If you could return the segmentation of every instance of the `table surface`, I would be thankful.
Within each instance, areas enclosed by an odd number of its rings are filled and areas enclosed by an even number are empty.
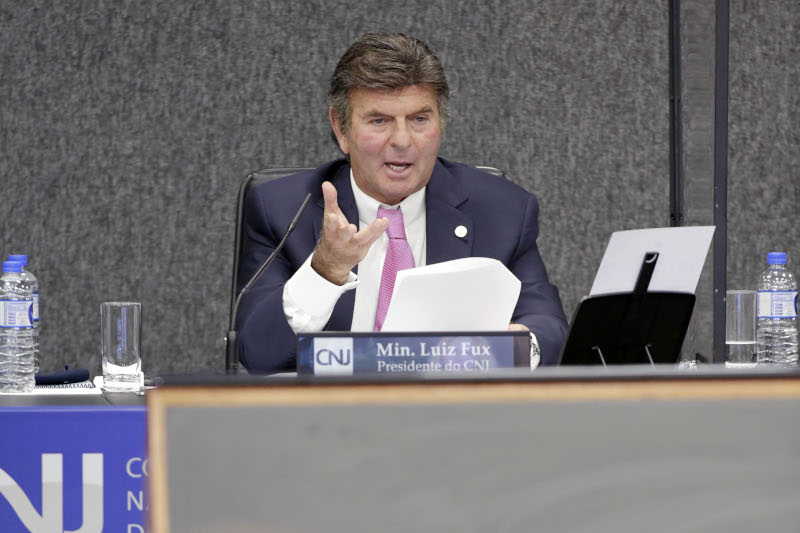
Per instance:
[[[671,365],[647,366],[628,365],[613,367],[544,367],[532,372],[526,369],[506,369],[483,373],[437,373],[374,375],[347,377],[321,377],[298,375],[292,373],[263,376],[246,375],[230,376],[216,374],[204,375],[193,374],[157,377],[153,380],[156,385],[201,386],[233,385],[246,387],[255,386],[306,386],[310,384],[351,384],[356,385],[410,383],[430,383],[458,381],[467,382],[486,382],[511,381],[520,383],[567,382],[582,383],[612,380],[651,382],[655,381],[686,380],[776,378],[800,378],[800,366],[789,369],[762,367],[743,370],[737,369],[728,369],[721,365],[705,365],[689,369],[678,369]],[[104,391],[100,394],[0,394],[0,408],[6,406],[46,406],[50,405],[99,406],[109,405],[124,406],[142,406],[147,404],[147,393],[125,393]]]
[[[121,405],[143,406],[147,403],[145,394],[129,393],[116,393],[104,392],[100,394],[0,394],[0,407],[17,406],[98,406]]]

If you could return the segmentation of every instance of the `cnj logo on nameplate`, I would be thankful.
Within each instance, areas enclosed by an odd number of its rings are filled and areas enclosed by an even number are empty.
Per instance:
[[[353,375],[354,359],[353,339],[345,337],[319,337],[314,339],[314,345],[313,349],[314,357],[314,375]]]

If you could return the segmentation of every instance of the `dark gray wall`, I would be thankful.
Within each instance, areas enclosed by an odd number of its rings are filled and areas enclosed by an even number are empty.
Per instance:
[[[794,0],[768,2],[730,0],[729,83],[728,226],[727,287],[731,289],[755,289],[758,278],[765,265],[768,251],[786,251],[790,258],[790,268],[798,275],[800,270],[793,260],[800,260],[800,226],[797,222],[800,199],[800,134],[798,130],[800,99],[797,89],[800,81],[800,4]],[[714,107],[715,3],[707,0],[681,0],[683,34],[684,162],[687,223],[691,225],[713,224],[714,148]],[[695,315],[684,350],[686,356],[698,352],[711,356],[713,345],[712,339],[713,253],[709,254],[698,289]]]
[[[614,230],[667,225],[668,217],[668,88],[666,0],[469,2],[410,1],[398,6],[374,6],[359,2],[197,2],[173,1],[0,2],[0,175],[3,181],[0,253],[27,252],[42,284],[42,364],[45,371],[73,363],[99,371],[99,301],[128,299],[144,302],[143,352],[146,373],[220,369],[228,311],[235,192],[247,171],[266,166],[315,166],[338,155],[329,139],[323,90],[336,61],[351,41],[369,30],[405,30],[429,42],[442,58],[455,94],[453,119],[440,153],[454,160],[502,167],[541,197],[541,251],[570,317],[579,298],[588,291],[609,235]],[[732,85],[732,142],[731,173],[747,183],[748,225],[735,229],[754,242],[779,226],[797,234],[785,212],[775,215],[766,207],[797,205],[797,101],[797,30],[798,6],[786,0],[752,8],[760,11],[733,25],[773,45],[754,49],[732,45],[732,61],[744,62],[748,74]],[[754,271],[756,251],[731,239],[732,251]],[[783,141],[782,150],[763,151],[775,142],[750,142],[768,129]],[[781,100],[763,98],[780,82],[786,87]],[[773,202],[765,178],[784,186]]]
[[[683,155],[685,215],[685,225],[713,225],[714,143],[714,132],[715,2],[707,0],[681,0],[681,14],[683,106]],[[705,264],[696,292],[696,306],[684,344],[683,359],[693,360],[698,352],[712,359],[713,349],[713,249],[713,245],[707,255]]]
[[[729,175],[728,190],[729,243],[728,248],[728,286],[732,288],[754,288],[759,275],[766,265],[766,254],[771,251],[784,251],[790,254],[790,267],[796,276],[800,274],[800,83],[800,3],[795,0],[781,0],[770,2],[740,0],[731,2]]]

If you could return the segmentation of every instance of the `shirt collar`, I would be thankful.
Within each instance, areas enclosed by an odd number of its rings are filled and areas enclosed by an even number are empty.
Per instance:
[[[413,222],[424,213],[425,203],[425,193],[427,186],[405,198],[405,199],[395,206],[388,206],[379,202],[362,191],[357,185],[351,167],[350,172],[350,180],[358,212],[359,220],[365,224],[369,224],[377,218],[377,212],[379,207],[386,209],[396,209],[401,206],[403,213],[403,222],[406,227]]]

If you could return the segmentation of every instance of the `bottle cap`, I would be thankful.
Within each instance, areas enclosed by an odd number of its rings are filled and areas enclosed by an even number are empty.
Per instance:
[[[4,261],[3,264],[3,273],[20,273],[23,266],[21,262],[15,261]]]
[[[786,264],[786,253],[782,252],[770,252],[767,256],[767,263],[771,265],[776,264]]]
[[[28,262],[27,255],[9,255],[8,257],[8,261],[14,261],[22,263],[23,266],[27,266]]]

